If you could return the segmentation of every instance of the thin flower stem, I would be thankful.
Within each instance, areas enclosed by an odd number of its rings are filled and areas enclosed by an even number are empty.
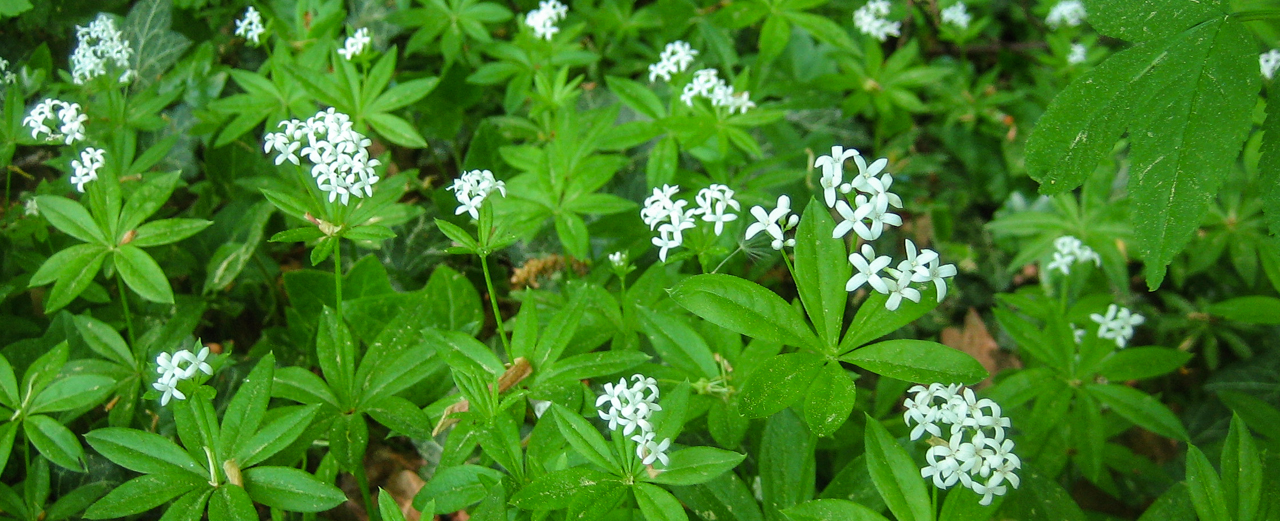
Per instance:
[[[132,349],[136,344],[134,327],[128,302],[126,287],[122,280],[119,270],[116,270],[118,291],[121,302],[124,317],[130,346]]]
[[[711,273],[717,273],[720,268],[723,267],[726,262],[735,255],[740,252],[745,251],[741,242],[738,247],[721,261]]]
[[[335,296],[335,310],[340,321],[343,320],[342,305],[343,300],[342,291],[341,245],[340,239],[335,243],[334,254]]]
[[[799,289],[799,284],[794,267],[784,248],[781,252],[783,260],[792,278],[793,282],[795,282],[797,286],[797,292]],[[802,307],[805,306],[803,299],[800,298]],[[805,308],[806,315],[810,314],[806,306]]]
[[[481,255],[480,258],[491,305],[494,316],[495,326],[502,342],[504,349],[509,353],[511,348],[503,327],[503,322],[497,301],[497,295],[495,291],[487,261],[487,255]]]

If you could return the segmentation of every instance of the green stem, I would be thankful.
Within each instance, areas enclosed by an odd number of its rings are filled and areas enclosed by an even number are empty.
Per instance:
[[[341,255],[341,244],[340,239],[335,244],[334,253],[335,296],[335,310],[340,321],[343,319],[342,305],[343,301],[342,290],[342,278]]]
[[[797,292],[798,290],[798,279],[793,265],[786,252],[785,247],[781,251],[783,260],[793,280],[797,285]],[[800,299],[802,307],[804,307],[806,315],[810,315],[811,316],[804,304],[803,299]]]
[[[122,280],[118,268],[116,271],[118,292],[122,307],[131,349],[136,346],[134,327],[128,302],[126,287]]]
[[[480,255],[481,262],[485,279],[486,285],[488,291],[497,330],[505,350],[510,354],[510,345],[504,330],[503,323],[497,301],[497,295],[493,285],[489,267],[487,263],[487,255]]]
[[[357,482],[365,507],[369,521],[379,521],[379,510],[372,500],[372,498],[368,483],[366,472],[362,464],[353,472]]]

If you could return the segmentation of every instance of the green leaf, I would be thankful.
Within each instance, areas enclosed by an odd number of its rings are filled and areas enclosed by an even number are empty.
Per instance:
[[[292,407],[279,407],[271,410],[274,412],[284,412],[260,428],[250,438],[239,443],[234,455],[242,468],[247,468],[263,461],[289,446],[309,427],[319,407],[318,405]]]
[[[478,242],[467,232],[453,223],[439,219],[434,219],[438,229],[454,242],[467,249],[470,254],[478,251]]]
[[[962,493],[958,489],[947,494],[938,521],[985,521],[997,518],[997,513],[1006,496],[996,496],[992,503],[985,506],[980,504],[978,497],[974,494]]]
[[[682,370],[693,379],[700,377],[711,379],[718,377],[720,368],[705,340],[692,328],[684,320],[637,306],[640,325],[653,344],[654,349],[664,362]]]
[[[312,226],[301,227],[282,231],[275,234],[267,242],[281,242],[285,243],[302,242],[307,242],[326,236],[318,227]]]
[[[242,521],[255,521],[257,517],[252,499],[244,488],[237,486],[221,486],[214,490],[208,504],[208,517],[212,519]]]
[[[207,487],[207,483],[184,472],[143,475],[125,482],[92,505],[83,515],[89,519],[109,519],[120,518],[148,511],[161,505],[183,494],[202,486]]]
[[[842,361],[849,362],[879,374],[900,380],[927,384],[935,382],[973,384],[981,381],[989,376],[985,368],[971,356],[959,350],[934,342],[918,340],[901,339],[881,342],[858,349],[841,357]]]
[[[307,404],[327,404],[336,409],[340,408],[336,397],[331,390],[321,378],[313,373],[300,367],[282,367],[276,374],[272,389],[274,397],[279,397]]]
[[[646,164],[646,184],[651,187],[658,187],[674,181],[679,158],[679,148],[674,137],[669,136],[658,141],[650,152]]]
[[[888,521],[885,517],[873,510],[852,501],[837,499],[820,499],[799,504],[784,511],[785,516],[794,521]],[[959,496],[959,494],[949,494],[952,495]]]
[[[1111,407],[1113,411],[1140,426],[1154,433],[1181,441],[1189,441],[1188,435],[1180,421],[1165,405],[1155,398],[1141,391],[1124,386],[1111,384],[1103,385],[1093,384],[1085,387],[1091,394],[1105,404]]]
[[[1209,314],[1220,316],[1229,320],[1249,324],[1280,325],[1280,299],[1262,296],[1245,296],[1211,304],[1204,309]]]
[[[180,172],[171,172],[152,177],[130,195],[120,214],[116,229],[118,233],[123,234],[138,227],[144,221],[158,210],[168,199],[175,188],[180,176]]]
[[[1253,521],[1257,516],[1261,504],[1263,479],[1262,458],[1248,428],[1238,415],[1233,415],[1221,455],[1222,485],[1228,508],[1236,521]]]
[[[839,339],[849,295],[844,288],[851,274],[852,266],[849,262],[843,240],[831,238],[835,223],[826,207],[812,198],[798,226],[796,233],[795,262],[796,282],[800,297],[820,337],[829,348],[828,352],[833,351]]]
[[[886,308],[887,296],[878,292],[873,292],[859,307],[852,322],[839,346],[838,352],[843,354],[871,341],[891,333],[912,322],[937,307],[936,292],[932,290],[921,291],[922,297],[918,303],[906,299],[902,300],[897,310],[891,311]]]
[[[391,429],[415,439],[424,439],[431,438],[431,420],[429,416],[407,399],[396,396],[388,396],[374,402],[368,407],[364,411],[377,421]]]
[[[38,196],[36,200],[42,216],[46,218],[54,227],[63,232],[85,242],[109,245],[106,233],[96,223],[85,208],[78,203],[67,198],[56,196]]]
[[[804,413],[806,422],[814,433],[819,436],[830,436],[846,422],[855,404],[856,396],[856,389],[853,378],[838,362],[827,362],[815,376],[806,394]]]
[[[772,61],[780,55],[786,47],[790,39],[791,33],[790,25],[785,17],[775,15],[767,17],[760,31],[758,46],[759,46],[758,63],[764,64]]]
[[[1280,424],[1280,411],[1266,402],[1253,396],[1239,392],[1222,390],[1217,393],[1220,400],[1226,405],[1248,425],[1263,435],[1273,439],[1280,437],[1280,433],[1274,433],[1271,426]]]
[[[771,416],[799,400],[804,394],[824,363],[823,357],[810,353],[798,352],[775,356],[764,362],[755,370],[751,372],[743,386],[738,405],[739,413],[748,418],[758,418]]]
[[[1263,133],[1260,149],[1261,156],[1258,163],[1257,186],[1262,187],[1260,195],[1267,222],[1272,236],[1280,236],[1280,88],[1269,88],[1266,106],[1267,116],[1262,127]],[[1273,284],[1280,285],[1273,277]]]
[[[1197,521],[1196,513],[1186,484],[1180,482],[1173,485],[1152,504],[1147,509],[1137,521]]]
[[[427,144],[418,131],[407,121],[399,117],[384,113],[372,113],[367,115],[367,120],[373,129],[393,143],[410,148],[426,148]]]
[[[389,112],[417,102],[435,89],[439,82],[439,77],[427,77],[400,83],[380,95],[367,109],[372,112]]]
[[[632,485],[634,496],[641,511],[647,521],[687,521],[688,517],[679,501],[669,492],[657,486],[642,482]]]
[[[160,303],[170,304],[174,303],[172,290],[163,270],[152,257],[142,250],[132,245],[119,246],[114,255],[114,261],[116,268],[126,284],[139,295],[148,300]]]
[[[353,400],[352,391],[354,386],[355,358],[355,347],[349,331],[331,307],[324,306],[316,336],[316,353],[318,363],[327,382],[343,404]]]
[[[1201,451],[1193,445],[1188,445],[1186,468],[1187,482],[1192,502],[1201,520],[1228,520],[1233,519],[1232,513],[1228,511],[1227,504],[1221,480],[1209,461]]]
[[[115,388],[117,383],[115,379],[107,376],[90,374],[82,374],[65,377],[54,382],[32,400],[27,413],[32,414],[67,411],[74,409],[88,408],[104,400]]]
[[[329,432],[330,451],[343,470],[352,471],[360,468],[363,464],[369,436],[368,427],[363,414],[356,413],[354,414],[341,414],[335,417]]]
[[[907,453],[878,421],[867,415],[864,439],[866,448],[867,464],[874,484],[896,519],[906,521],[928,521],[932,519],[932,511],[928,494],[918,468]]]
[[[780,512],[813,497],[816,468],[814,438],[797,415],[790,409],[785,409],[767,419],[762,437],[758,468],[760,473],[760,489],[765,519],[781,519]]]
[[[135,366],[133,354],[123,339],[115,329],[103,322],[87,315],[79,315],[74,317],[75,325],[82,338],[91,350],[103,357],[127,366]]]
[[[4,470],[7,465],[15,439],[19,422],[7,422],[0,425],[0,473]]]
[[[45,519],[49,521],[61,521],[80,514],[93,503],[102,497],[114,488],[115,484],[107,481],[97,481],[80,486],[58,498],[56,502],[49,506],[45,512]]]
[[[135,237],[129,244],[138,247],[150,247],[174,243],[195,235],[214,223],[212,221],[201,219],[181,219],[175,218],[149,222],[137,228]]]
[[[552,403],[551,408],[557,425],[561,433],[573,448],[588,460],[606,470],[613,472],[621,472],[621,468],[608,444],[598,430],[580,415],[556,403]]]
[[[557,381],[574,382],[582,380],[620,373],[650,360],[650,355],[637,351],[603,351],[580,354],[565,358],[554,363],[551,368],[538,375],[536,380],[540,383]]]
[[[735,332],[759,339],[795,346],[821,350],[821,345],[812,331],[794,309],[774,293],[759,285],[737,277],[720,274],[704,274],[687,278],[670,291],[671,298],[686,309],[710,322]]]
[[[127,469],[144,474],[181,473],[185,470],[198,478],[207,478],[207,471],[184,450],[168,439],[157,434],[131,429],[113,427],[93,430],[85,435],[86,441],[100,454],[115,463]]]
[[[11,365],[4,356],[0,353],[0,403],[8,407],[15,409],[19,408],[20,402],[17,385],[16,376]]]
[[[342,233],[342,237],[355,241],[371,241],[378,242],[388,240],[396,237],[396,234],[389,228],[385,226],[374,224],[366,224],[347,229]]]
[[[295,512],[321,512],[337,506],[346,500],[345,494],[332,484],[323,482],[310,473],[292,468],[267,466],[251,468],[243,472],[244,488],[255,501],[268,506]]]
[[[89,287],[98,273],[109,251],[101,245],[75,245],[56,254],[46,262],[46,266],[55,261],[65,261],[63,265],[53,268],[58,270],[57,280],[44,303],[46,316],[69,304],[78,296]],[[75,250],[74,255],[63,258],[60,253]]]
[[[1097,369],[1097,373],[1113,381],[1124,381],[1145,379],[1169,373],[1184,365],[1192,358],[1192,354],[1182,351],[1160,347],[1131,347],[1114,353],[1109,357],[1101,362]]]
[[[388,492],[384,489],[380,488],[378,494],[378,500],[379,514],[383,521],[407,521],[403,513],[390,492]],[[430,501],[427,510],[434,510],[434,501]]]
[[[501,480],[502,474],[496,470],[475,465],[466,464],[443,469],[437,472],[418,492],[413,501],[413,506],[426,514],[433,515],[453,513],[467,508],[481,501],[486,496],[486,488],[482,481],[482,476],[494,481]],[[422,510],[434,500],[434,511]]]
[[[737,466],[745,458],[745,454],[709,447],[691,447],[670,453],[670,464],[666,465],[662,472],[650,480],[655,483],[684,486],[701,484],[712,480]]]
[[[1187,29],[1205,20],[1226,15],[1217,5],[1216,1],[1202,3],[1173,0],[1086,0],[1085,4],[1089,15],[1089,24],[1103,34],[1110,37],[1133,42],[1138,42],[1171,36]]]
[[[588,253],[589,234],[585,223],[581,217],[571,212],[556,213],[554,220],[556,233],[563,247],[568,254],[578,258],[586,258]]]
[[[588,302],[588,293],[579,291],[563,308],[559,310],[543,330],[534,348],[530,361],[536,371],[548,368],[552,363],[558,360],[570,343],[580,323]],[[495,369],[494,373],[501,373],[501,368],[490,365]]]
[[[291,216],[300,220],[306,220],[306,216],[309,212],[307,203],[292,194],[280,192],[264,188],[261,191],[265,198],[281,211]]]
[[[271,352],[260,359],[241,384],[228,404],[219,431],[217,452],[225,456],[240,452],[257,431],[267,411],[275,369],[275,357]]]
[[[184,36],[170,30],[172,2],[165,0],[143,0],[134,5],[124,22],[122,28],[125,38],[131,42],[133,53],[129,68],[136,73],[138,87],[144,87],[159,79],[162,73],[177,62],[191,42]]]
[[[29,0],[5,0],[0,2],[0,17],[16,17],[16,16],[32,9],[33,7]]]
[[[33,415],[26,418],[23,423],[24,432],[27,438],[37,450],[51,461],[65,468],[79,472],[85,471],[82,464],[83,450],[76,437],[69,429],[50,417],[42,415]]]
[[[574,497],[587,489],[608,481],[616,482],[616,478],[598,471],[582,467],[574,467],[551,472],[536,479],[513,495],[511,499],[512,504],[525,510],[544,511],[568,508]],[[438,505],[437,512],[444,512]]]
[[[628,79],[612,76],[606,77],[608,89],[623,103],[637,112],[644,115],[653,120],[658,120],[666,117],[666,110],[661,101],[653,91],[637,82]]]

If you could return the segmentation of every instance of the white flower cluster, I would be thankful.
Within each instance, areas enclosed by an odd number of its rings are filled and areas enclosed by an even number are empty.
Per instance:
[[[539,9],[526,13],[525,24],[533,29],[536,37],[550,41],[560,30],[556,24],[567,16],[568,7],[557,0],[542,0],[539,5]]]
[[[823,170],[820,182],[825,203],[836,210],[843,219],[833,231],[833,238],[841,238],[852,231],[865,241],[877,240],[883,233],[885,226],[902,226],[902,217],[890,212],[890,207],[903,208],[900,196],[888,191],[894,181],[892,175],[884,170],[888,163],[887,158],[880,158],[868,165],[859,151],[833,145],[830,155],[818,157],[813,165]],[[897,310],[903,298],[917,302],[921,300],[921,293],[910,285],[914,283],[934,282],[939,302],[945,298],[947,288],[945,279],[957,275],[954,265],[942,265],[938,253],[928,249],[918,252],[912,241],[907,240],[905,246],[907,258],[892,269],[890,256],[877,256],[871,244],[863,244],[861,251],[849,255],[849,259],[857,271],[846,284],[846,290],[851,292],[866,284],[876,291],[889,296],[885,306],[891,310]],[[852,158],[860,172],[848,182],[844,182],[844,162]],[[853,207],[840,195],[856,191]],[[882,277],[881,272],[887,273],[888,277]]]
[[[1133,312],[1127,308],[1120,307],[1115,304],[1110,304],[1105,316],[1095,313],[1090,315],[1091,320],[1100,325],[1097,336],[1101,338],[1114,340],[1118,348],[1124,348],[1134,335],[1134,327],[1144,323],[1146,318],[1141,315]]]
[[[652,195],[645,200],[641,212],[642,221],[660,234],[652,239],[652,244],[660,248],[659,257],[665,262],[668,250],[681,246],[683,242],[683,231],[697,226],[697,216],[701,216],[704,222],[714,223],[714,232],[718,237],[723,231],[724,224],[737,219],[736,211],[740,211],[740,204],[734,197],[735,192],[725,185],[713,184],[699,191],[695,198],[696,208],[686,208],[688,201],[672,199],[680,190],[678,186],[665,185],[661,188],[654,188]]]
[[[105,74],[108,61],[124,71],[117,81],[128,82],[133,73],[128,68],[133,51],[128,41],[123,38],[122,32],[117,30],[113,19],[105,14],[101,14],[87,27],[77,25],[78,44],[71,57],[73,83],[82,84],[95,77]]]
[[[883,42],[890,36],[900,36],[901,22],[889,22],[886,18],[890,13],[891,3],[887,0],[871,0],[853,13],[853,19],[856,27],[864,34]]]
[[[1072,65],[1082,64],[1087,60],[1087,48],[1085,45],[1077,43],[1072,43],[1067,58],[1067,62]]]
[[[644,465],[650,465],[659,460],[664,466],[669,464],[669,459],[666,453],[672,441],[668,438],[656,443],[655,433],[651,419],[652,413],[663,409],[658,405],[659,391],[656,379],[637,374],[632,376],[632,385],[628,386],[625,378],[619,380],[616,385],[608,383],[604,384],[604,394],[598,397],[596,404],[601,419],[608,421],[610,430],[622,429],[622,435],[630,435],[630,439],[637,443],[636,453]],[[638,428],[638,434],[631,435]],[[600,408],[607,404],[607,409]]]
[[[728,107],[730,115],[736,112],[744,113],[749,109],[757,107],[755,103],[751,101],[749,91],[735,93],[735,89],[718,76],[718,70],[708,68],[696,71],[692,80],[684,86],[681,96],[681,101],[692,108],[694,98],[701,97],[709,99],[714,107]]]
[[[1052,28],[1056,29],[1061,26],[1075,27],[1081,25],[1086,18],[1087,15],[1085,7],[1081,0],[1062,0],[1055,5],[1050,11],[1046,18],[1046,23]]]
[[[761,232],[766,232],[772,239],[770,246],[775,250],[781,250],[785,247],[795,247],[795,238],[785,239],[785,232],[791,230],[799,223],[800,217],[791,213],[790,200],[788,195],[780,195],[773,211],[767,211],[761,206],[756,206],[751,209],[751,214],[758,220],[747,227],[744,239],[749,240]]]
[[[624,251],[618,251],[608,255],[608,259],[615,270],[625,269],[629,262],[628,254]]]
[[[351,36],[344,41],[344,48],[337,51],[349,62],[354,57],[363,53],[367,48],[371,42],[368,28],[360,28]]]
[[[971,16],[967,11],[966,5],[962,2],[958,2],[940,12],[942,23],[947,23],[953,25],[962,30],[968,29],[971,22]]]
[[[1262,53],[1259,58],[1261,72],[1264,77],[1269,80],[1273,79],[1277,70],[1280,70],[1280,49],[1273,49],[1265,53]]]
[[[342,205],[347,205],[351,195],[360,198],[372,196],[372,186],[380,180],[375,171],[375,167],[381,164],[379,160],[370,158],[367,148],[372,142],[355,130],[349,116],[329,108],[303,121],[295,119],[281,122],[279,126],[285,128],[281,132],[264,135],[264,152],[269,153],[274,149],[278,154],[274,162],[279,166],[286,160],[300,166],[299,154],[312,163],[311,173],[320,191],[328,193],[330,204],[340,197]]]
[[[1006,481],[1016,489],[1021,482],[1016,472],[1021,466],[1020,458],[1013,453],[1014,443],[1005,437],[1005,429],[1011,426],[1010,420],[1002,416],[1000,406],[990,399],[976,399],[972,390],[956,384],[945,386],[939,383],[934,383],[927,387],[918,385],[910,389],[914,396],[905,400],[904,422],[909,426],[916,424],[911,433],[911,440],[918,440],[926,431],[936,438],[930,440],[931,446],[926,453],[927,466],[921,469],[921,476],[931,479],[938,488],[947,489],[958,482],[982,496],[981,505],[989,505],[995,495],[1003,495],[1007,492]],[[950,426],[944,442],[941,426]]]
[[[261,15],[253,6],[249,6],[245,12],[243,18],[235,21],[235,35],[243,37],[255,45],[260,45],[260,36],[264,33],[265,29],[262,23]]]
[[[16,83],[17,77],[13,72],[9,70],[10,62],[0,57],[0,83],[7,84],[11,84]]]
[[[660,61],[649,66],[649,81],[654,82],[657,78],[661,77],[663,81],[670,81],[672,74],[680,73],[686,71],[699,53],[686,42],[678,40],[666,45],[660,56]]]
[[[196,355],[185,349],[171,355],[167,353],[161,353],[157,358],[157,371],[162,376],[152,385],[156,390],[162,392],[161,405],[165,407],[172,397],[185,401],[186,395],[176,388],[178,383],[194,377],[198,371],[209,375],[213,374],[212,368],[206,361],[209,354],[209,347],[205,347]]]
[[[495,188],[505,198],[505,182],[496,180],[491,170],[474,170],[466,172],[446,189],[454,192],[459,205],[455,212],[455,216],[468,212],[473,219],[479,219],[479,211],[483,202]]]
[[[105,164],[104,150],[96,148],[90,147],[82,151],[79,160],[74,160],[70,163],[74,171],[70,181],[71,183],[76,185],[77,191],[84,193],[84,184],[98,179],[97,171]]]
[[[84,123],[89,118],[80,112],[81,108],[78,103],[68,103],[57,99],[48,98],[38,103],[24,120],[23,124],[29,128],[33,139],[41,139],[41,134],[45,134],[44,141],[61,141],[66,145],[71,145],[85,138],[85,130]],[[51,119],[57,128],[57,133],[49,124]]]
[[[1064,274],[1070,274],[1070,266],[1076,263],[1082,263],[1092,261],[1096,266],[1100,266],[1100,256],[1092,249],[1073,236],[1063,236],[1055,240],[1055,246],[1056,250],[1053,254],[1053,259],[1047,267],[1049,271],[1059,270]]]

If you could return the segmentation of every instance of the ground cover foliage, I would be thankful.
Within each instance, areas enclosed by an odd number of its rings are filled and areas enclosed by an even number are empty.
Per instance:
[[[1280,121],[1274,76],[1280,64],[1280,4],[1263,0],[807,0],[659,1],[323,0],[0,0],[0,155],[6,195],[0,226],[0,519],[353,519],[940,520],[1029,519],[1258,520],[1280,518],[1280,437]]]

